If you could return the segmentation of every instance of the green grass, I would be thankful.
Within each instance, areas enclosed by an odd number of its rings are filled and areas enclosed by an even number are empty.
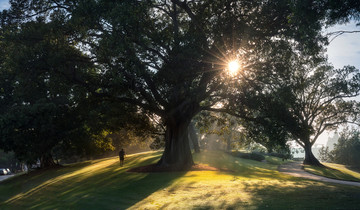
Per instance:
[[[317,209],[339,208],[344,209],[356,209],[360,204],[360,192],[359,187],[347,186],[325,183],[293,177],[277,172],[277,165],[283,162],[273,157],[267,163],[237,158],[221,152],[204,152],[194,155],[195,162],[205,164],[227,170],[221,171],[198,171],[167,173],[132,173],[126,172],[127,169],[156,162],[160,158],[161,152],[152,152],[134,155],[129,155],[126,160],[125,167],[121,168],[117,157],[74,164],[59,168],[35,172],[25,175],[18,176],[0,183],[0,209],[137,209],[171,209],[175,208],[183,209]]]
[[[340,180],[353,181],[360,182],[360,173],[349,169],[345,166],[340,164],[328,163],[322,163],[327,167],[325,168],[306,165],[305,164],[304,168],[306,171],[314,174],[326,177]]]

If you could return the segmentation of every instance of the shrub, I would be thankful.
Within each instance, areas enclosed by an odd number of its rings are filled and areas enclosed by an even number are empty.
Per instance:
[[[286,154],[276,153],[272,152],[274,153],[270,153],[267,155],[280,158],[285,159],[290,159],[291,157],[291,155],[290,154]]]
[[[232,154],[233,156],[241,158],[254,160],[259,161],[265,160],[265,156],[262,155],[257,153],[245,153],[237,151],[233,152],[231,152],[231,156]]]

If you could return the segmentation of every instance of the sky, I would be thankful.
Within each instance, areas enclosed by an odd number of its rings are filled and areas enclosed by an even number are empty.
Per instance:
[[[352,65],[356,67],[356,68],[360,68],[360,33],[350,33],[344,34],[339,36],[332,41],[328,47],[327,52],[329,61],[333,64],[335,68],[340,68],[346,65]],[[353,31],[355,30],[360,31],[360,26],[356,27],[356,22],[351,22],[346,25],[337,25],[328,29],[327,29],[325,33],[335,31],[342,31],[340,30],[349,31]]]
[[[360,68],[360,33],[354,33],[350,34],[344,34],[334,39],[330,44],[327,49],[327,53],[329,62],[333,64],[335,68],[341,68],[346,65],[351,65],[357,67],[355,68]],[[337,25],[333,27],[324,30],[324,33],[343,30],[346,31],[352,31],[356,30],[360,31],[360,26],[357,28],[355,22],[350,22],[349,24],[343,25]],[[329,135],[332,135],[332,133],[325,133],[321,135],[317,143],[325,144]],[[0,0],[0,11],[9,8],[10,5],[7,0]]]
[[[4,8],[5,9],[9,8],[10,4],[9,6],[8,0],[0,0],[0,10],[1,12]]]
[[[342,68],[343,66],[350,65],[354,66],[359,69],[360,67],[360,33],[347,33],[339,36],[332,41],[330,43],[327,49],[328,61],[333,64],[334,68]],[[337,25],[330,28],[324,30],[324,34],[325,33],[336,31],[360,31],[360,26],[356,27],[356,22],[351,22],[345,25]],[[326,144],[328,137],[334,136],[334,132],[324,132],[319,138],[316,143],[321,144]]]

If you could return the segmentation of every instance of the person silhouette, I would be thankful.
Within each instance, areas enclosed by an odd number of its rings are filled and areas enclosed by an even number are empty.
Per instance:
[[[122,148],[119,153],[120,165],[121,166],[123,166],[124,161],[125,153],[124,149]]]

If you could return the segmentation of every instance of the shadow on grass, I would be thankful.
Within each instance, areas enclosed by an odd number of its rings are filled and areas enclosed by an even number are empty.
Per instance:
[[[84,167],[91,165],[91,161],[87,161],[82,163],[66,166],[62,166],[54,168],[45,169],[41,169],[17,175],[1,182],[0,187],[0,207],[4,202],[13,197],[16,197],[16,195],[22,194],[31,189],[35,187],[43,184],[47,181],[66,174],[72,173]]]
[[[16,182],[10,181],[0,185],[0,209],[99,209],[156,208],[180,208],[184,207],[200,209],[329,209],[337,208],[346,209],[357,209],[360,203],[360,192],[358,187],[351,187],[306,180],[299,178],[291,178],[276,171],[272,171],[273,166],[269,166],[263,163],[244,160],[212,152],[209,156],[203,155],[199,156],[209,163],[222,167],[234,168],[234,172],[211,171],[199,172],[201,171],[168,173],[133,173],[125,172],[130,168],[155,163],[160,157],[161,153],[149,153],[145,155],[127,156],[124,167],[119,167],[119,161],[117,157],[95,161],[85,165],[70,166],[52,170],[42,174],[29,175],[28,179],[20,180]],[[12,190],[9,196],[5,189]]]
[[[239,191],[235,194],[232,192],[226,196],[213,194],[209,194],[209,199],[206,199],[206,194],[199,198],[204,200],[203,204],[198,204],[192,208],[199,209],[302,209],[359,209],[360,201],[360,192],[358,187],[346,187],[339,185],[323,184],[318,182],[308,181],[304,181],[302,182],[294,182],[295,186],[288,183],[284,185],[278,184],[272,184],[264,182],[254,182],[242,183]]]
[[[253,160],[244,159],[236,157],[226,153],[215,151],[211,151],[209,152],[205,152],[195,155],[195,159],[200,162],[209,164],[210,165],[221,169],[230,170],[225,174],[236,175],[240,175],[245,178],[257,178],[261,177],[264,178],[268,178],[277,177],[279,173],[278,174],[277,167],[279,165],[273,164],[269,164]]]
[[[303,184],[295,186],[276,186],[272,185],[264,186],[249,186],[249,190],[253,191],[253,204],[258,209],[358,209],[360,202],[360,192],[358,187],[345,187],[341,185],[324,184],[308,181],[304,181]]]
[[[331,167],[332,166],[319,167],[308,165],[306,165],[305,168],[306,171],[313,174],[322,176],[333,179],[341,180],[358,182],[360,181],[359,178],[345,171],[345,172],[339,169]]]
[[[91,164],[64,167],[57,169],[53,169],[44,173],[36,173],[27,175],[28,177],[21,176],[6,183],[2,183],[0,187],[0,208],[13,208],[17,209],[22,208],[29,209],[27,208],[52,209],[56,208],[95,209],[125,209],[135,204],[153,193],[169,185],[176,179],[184,175],[184,173],[134,173],[124,172],[131,167],[145,165],[156,162],[159,158],[159,154],[154,152],[154,155],[134,156],[129,156],[126,160],[124,168],[119,166],[119,160],[116,158],[112,158],[102,161],[96,161]],[[4,195],[4,191],[12,189],[10,191]]]
[[[360,167],[356,166],[350,166],[346,165],[345,167],[346,169],[354,171],[360,173]]]

